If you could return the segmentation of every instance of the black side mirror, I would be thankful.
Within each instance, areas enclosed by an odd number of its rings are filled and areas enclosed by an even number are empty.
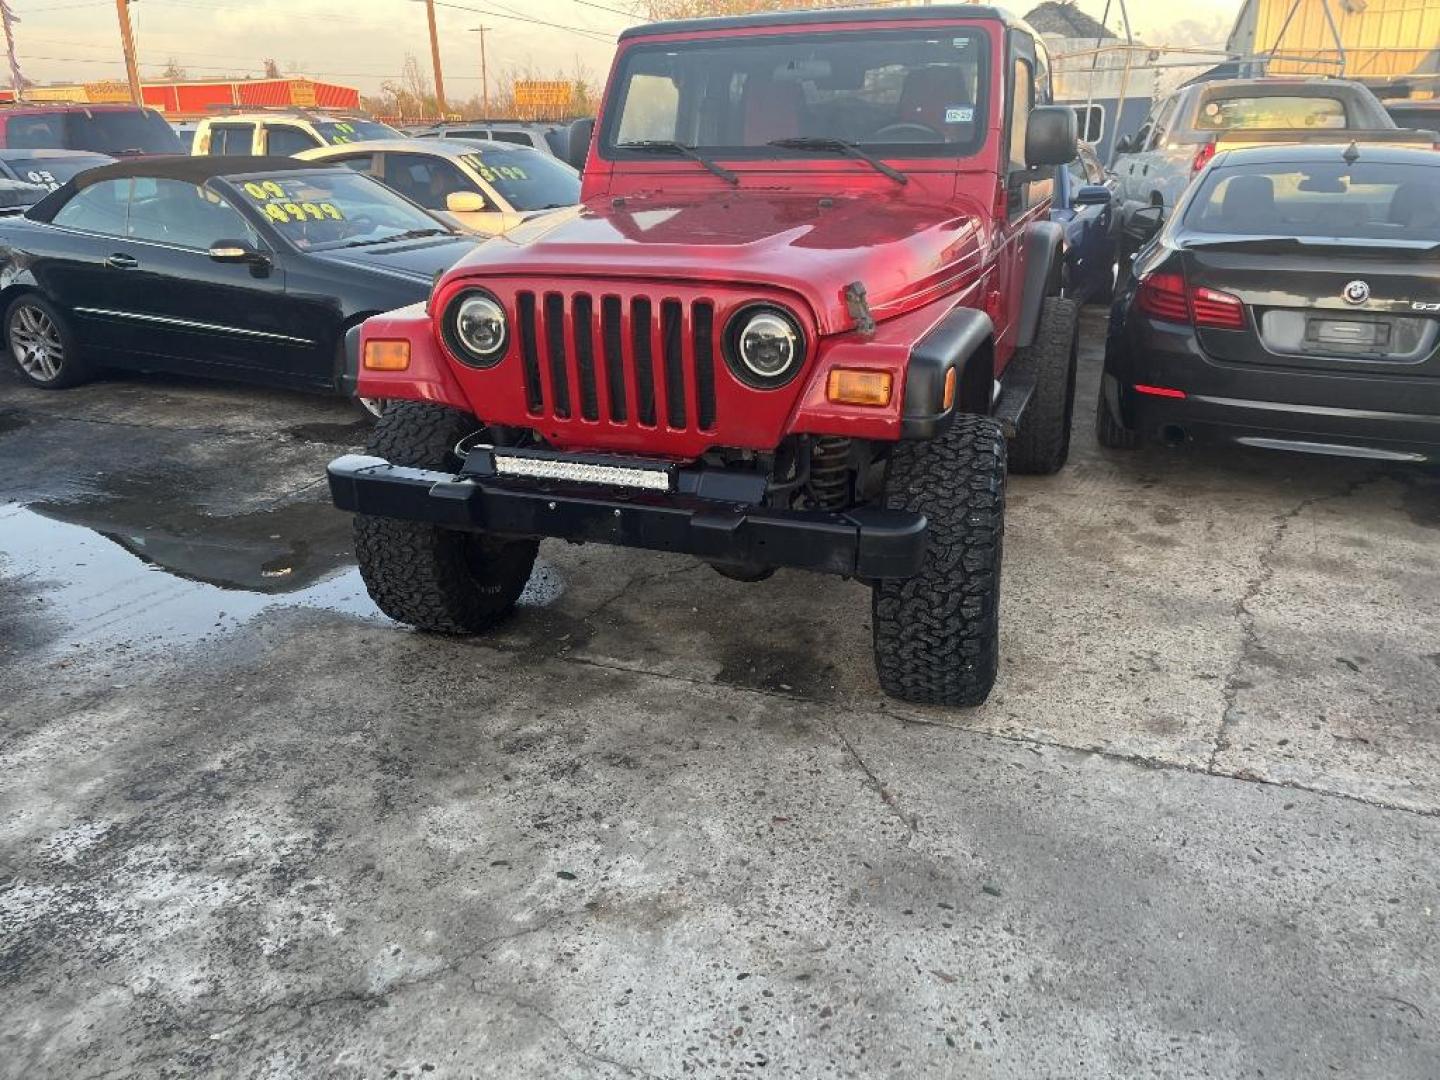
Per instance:
[[[1130,214],[1125,227],[1127,237],[1141,245],[1149,242],[1161,229],[1165,220],[1164,206],[1150,205],[1136,208]]]
[[[1109,188],[1102,184],[1088,184],[1078,188],[1072,199],[1072,203],[1077,206],[1102,205],[1108,205],[1112,200],[1112,194]]]
[[[594,118],[583,118],[572,122],[569,126],[566,144],[565,160],[578,171],[583,171],[587,157],[595,123]]]
[[[1028,167],[1063,165],[1074,160],[1078,153],[1078,121],[1074,110],[1068,106],[1049,105],[1034,108],[1028,117],[1025,142],[1025,160]]]

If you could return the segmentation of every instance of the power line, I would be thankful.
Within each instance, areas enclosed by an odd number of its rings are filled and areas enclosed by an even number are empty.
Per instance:
[[[581,35],[608,44],[614,42],[614,36],[599,31],[550,22],[519,15],[513,15],[505,13],[436,0],[437,7],[468,12],[493,18],[509,19],[557,29]]]
[[[641,21],[641,17],[634,11],[627,11],[602,4],[593,2],[593,0],[574,0],[575,3],[588,7],[616,14],[626,18],[633,22],[637,21]]]

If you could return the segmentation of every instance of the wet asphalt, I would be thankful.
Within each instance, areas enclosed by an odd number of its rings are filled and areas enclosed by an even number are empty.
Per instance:
[[[0,1076],[48,1077],[1262,1077],[1434,1080],[1440,1064],[1440,476],[1415,470],[1250,451],[1150,448],[1131,454],[1102,452],[1090,436],[1101,322],[1089,313],[1072,463],[1057,478],[1013,478],[1006,541],[1002,678],[989,704],[971,712],[913,708],[879,695],[869,661],[869,594],[858,584],[783,572],[764,584],[737,584],[684,557],[548,543],[518,613],[491,638],[453,641],[414,633],[376,614],[352,564],[348,521],[326,503],[323,464],[364,441],[367,424],[342,401],[140,376],[47,395],[0,377]]]

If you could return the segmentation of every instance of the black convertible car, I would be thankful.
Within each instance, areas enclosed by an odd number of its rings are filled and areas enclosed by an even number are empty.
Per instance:
[[[1098,439],[1106,447],[1132,447],[1142,436],[1170,442],[1210,440],[1270,448],[1398,461],[1440,461],[1440,155],[1432,151],[1360,145],[1292,145],[1221,152],[1196,179],[1161,229],[1158,207],[1136,211],[1130,225],[1158,235],[1135,257],[1134,272],[1112,311],[1097,419]]]
[[[25,379],[40,387],[73,386],[103,367],[169,371],[352,394],[355,370],[346,350],[347,336],[366,316],[424,300],[436,272],[449,267],[476,244],[371,178],[342,167],[283,158],[135,158],[80,173],[21,216],[0,220],[0,298],[6,347]]]

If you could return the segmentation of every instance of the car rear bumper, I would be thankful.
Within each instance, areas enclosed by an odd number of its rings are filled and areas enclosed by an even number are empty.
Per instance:
[[[1194,337],[1183,329],[1148,327],[1126,347],[1107,354],[1105,390],[1118,416],[1145,438],[1230,443],[1397,461],[1440,461],[1440,379],[1429,377],[1256,366],[1218,362],[1203,353]],[[1136,386],[1183,393],[1183,398],[1138,390]]]
[[[912,577],[919,571],[926,547],[927,520],[919,513],[864,507],[841,514],[782,510],[675,494],[628,492],[600,487],[556,484],[532,485],[513,481],[395,466],[377,457],[346,455],[329,464],[328,475],[333,501],[339,509],[361,514],[423,522],[449,528],[521,536],[537,536],[688,553],[710,562],[753,567],[788,567],[869,579]]]

